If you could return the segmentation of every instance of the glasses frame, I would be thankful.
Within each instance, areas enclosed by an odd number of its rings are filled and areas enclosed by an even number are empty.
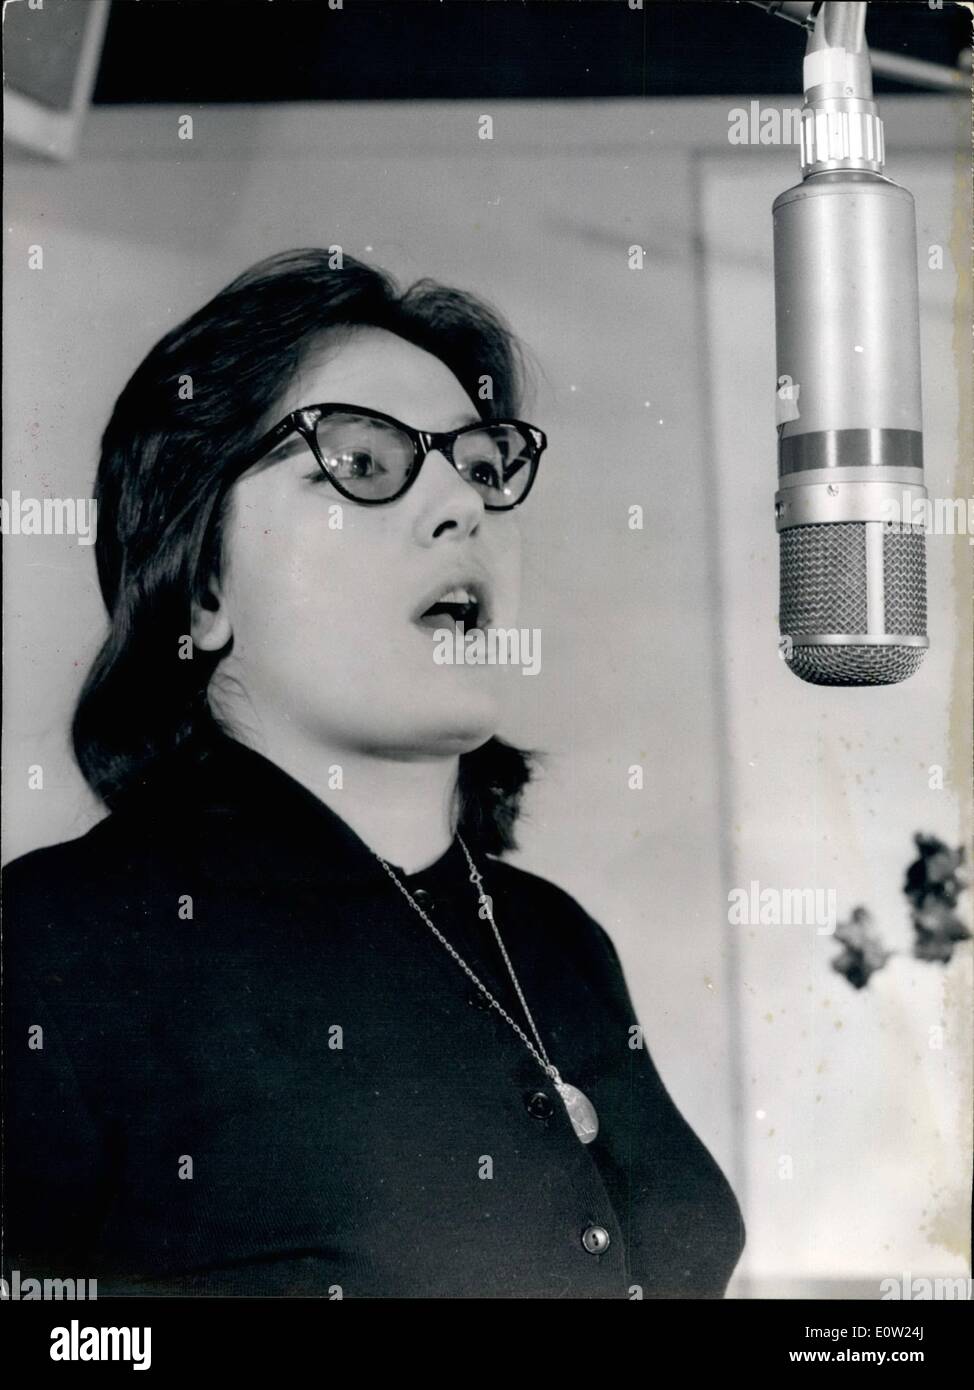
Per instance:
[[[291,412],[256,442],[239,463],[238,473],[258,462],[294,432],[302,436],[327,479],[343,497],[359,505],[368,506],[384,505],[403,496],[414,483],[429,453],[435,450],[443,453],[458,474],[463,477],[453,457],[454,443],[464,434],[495,425],[508,425],[517,427],[535,449],[528,465],[530,471],[526,487],[517,501],[498,505],[484,502],[488,511],[509,511],[523,503],[533,487],[542,455],[548,442],[544,431],[524,421],[508,417],[478,421],[451,431],[433,432],[418,430],[383,412],[343,402],[328,402],[301,407]],[[330,414],[349,413],[380,421],[394,426],[409,438],[413,447],[413,458],[403,483],[397,492],[382,498],[360,498],[349,491],[330,472],[321,454],[316,437],[316,426]]]

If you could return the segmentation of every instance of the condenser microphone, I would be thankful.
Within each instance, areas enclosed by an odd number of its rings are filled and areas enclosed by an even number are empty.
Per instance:
[[[804,97],[800,130],[802,182],[779,196],[773,205],[777,384],[778,472],[775,512],[780,548],[780,653],[796,676],[813,684],[839,686],[878,685],[899,682],[917,671],[927,647],[925,551],[924,504],[916,228],[913,196],[884,175],[884,132],[872,90],[863,3],[831,3],[814,7],[804,64]]]

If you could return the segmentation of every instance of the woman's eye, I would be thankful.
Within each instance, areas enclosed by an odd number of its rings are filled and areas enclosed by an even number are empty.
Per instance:
[[[474,465],[471,472],[475,482],[497,488],[500,484],[500,474],[496,465],[486,461],[481,461]]]
[[[360,479],[370,477],[380,472],[386,471],[378,461],[367,451],[345,453],[331,458],[329,464],[335,475],[342,479]]]

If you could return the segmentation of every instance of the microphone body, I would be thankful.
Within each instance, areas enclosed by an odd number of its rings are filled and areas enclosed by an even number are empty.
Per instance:
[[[858,48],[847,32],[840,38],[855,52],[831,48],[823,31],[806,58],[806,102],[802,118],[803,182],[777,197],[773,207],[778,418],[778,486],[774,508],[780,548],[780,648],[788,667],[803,680],[820,685],[880,685],[901,681],[917,670],[927,649],[925,559],[924,503],[916,223],[912,194],[882,175],[883,133],[869,83],[861,29]]]

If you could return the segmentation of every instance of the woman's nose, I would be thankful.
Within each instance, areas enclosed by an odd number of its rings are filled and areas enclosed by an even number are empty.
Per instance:
[[[469,534],[476,528],[485,509],[483,499],[475,487],[462,477],[442,452],[434,449],[428,453],[415,486],[420,496],[419,522],[429,536],[439,535],[445,527],[453,526]]]

